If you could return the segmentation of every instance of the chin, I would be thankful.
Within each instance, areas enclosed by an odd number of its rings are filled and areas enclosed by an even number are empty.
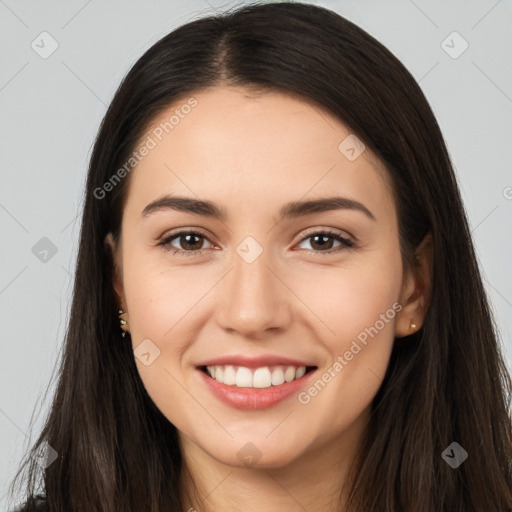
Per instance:
[[[251,441],[246,437],[249,440],[238,442],[239,441],[230,442],[229,446],[206,446],[206,452],[220,463],[233,467],[251,469],[274,469],[286,466],[294,462],[300,456],[295,443],[284,444],[278,440],[273,440]]]

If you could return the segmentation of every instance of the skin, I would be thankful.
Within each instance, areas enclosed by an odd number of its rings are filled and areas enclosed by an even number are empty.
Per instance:
[[[123,216],[121,244],[116,247],[109,233],[106,241],[113,246],[116,258],[114,285],[127,320],[134,350],[146,338],[157,346],[161,353],[148,367],[135,358],[140,376],[153,401],[179,432],[182,453],[194,485],[182,483],[186,503],[198,510],[333,511],[349,465],[358,450],[369,417],[370,405],[384,377],[395,337],[409,335],[411,321],[421,328],[428,300],[431,255],[427,238],[418,250],[420,264],[414,272],[404,274],[399,246],[397,213],[385,168],[368,148],[352,162],[337,147],[351,132],[337,117],[309,102],[278,92],[255,95],[244,89],[222,86],[196,93],[197,106],[141,160],[132,174]],[[402,308],[307,405],[299,402],[296,395],[267,410],[241,411],[219,401],[198,379],[195,368],[202,361],[225,354],[275,354],[298,358],[318,367],[319,376],[328,370],[364,329],[374,325],[397,302]],[[316,199],[340,194],[363,203],[375,215],[375,221],[356,210],[346,209],[318,213],[278,222],[279,208],[289,201]],[[142,217],[144,206],[167,194],[212,200],[228,212],[225,221],[166,208]],[[325,255],[307,229],[319,232],[328,227],[356,242],[352,249],[333,238],[325,239],[332,254]],[[264,251],[249,264],[235,250],[248,235],[254,238]],[[178,229],[200,229],[208,238],[189,239],[192,249],[179,235],[165,248],[157,242]],[[260,451],[260,459],[249,468],[236,455],[250,441]],[[158,115],[142,140],[187,100],[182,100]],[[189,251],[188,255],[173,254],[168,248]]]

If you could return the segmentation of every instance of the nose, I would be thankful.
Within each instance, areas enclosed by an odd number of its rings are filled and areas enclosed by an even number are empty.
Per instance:
[[[268,330],[272,331],[272,337],[277,331],[286,330],[290,325],[292,320],[291,303],[293,296],[284,279],[276,268],[272,268],[272,263],[264,251],[256,260],[249,263],[236,253],[233,259],[233,267],[224,278],[218,292],[220,294],[216,314],[219,325],[228,332],[235,333],[242,337],[255,340],[261,340],[268,336]]]

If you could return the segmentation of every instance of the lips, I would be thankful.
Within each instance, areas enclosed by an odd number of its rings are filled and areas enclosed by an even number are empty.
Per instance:
[[[230,365],[235,366],[241,366],[249,368],[257,368],[267,366],[280,366],[311,367],[315,366],[313,363],[299,360],[277,355],[269,354],[265,354],[259,356],[251,357],[244,355],[230,355],[222,356],[204,361],[198,364],[197,367],[218,366]]]

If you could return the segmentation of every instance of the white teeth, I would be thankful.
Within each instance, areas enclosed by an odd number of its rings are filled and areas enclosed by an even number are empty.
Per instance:
[[[282,367],[276,367],[272,373],[271,380],[272,385],[280,385],[284,383],[285,381],[284,377],[284,373]]]
[[[237,371],[236,376],[235,383],[237,387],[253,387],[253,377],[252,373],[250,369],[245,367],[239,367]],[[222,382],[224,381],[219,381]]]
[[[232,385],[232,386],[236,384],[236,372],[234,367],[230,365],[229,365],[225,367],[224,374],[224,380],[220,382],[222,382],[227,385]]]
[[[291,382],[295,377],[295,368],[291,366],[289,366],[286,370],[284,374],[284,378],[286,382]]]
[[[306,372],[306,367],[283,366],[263,367],[252,369],[243,366],[237,367],[230,365],[217,365],[215,366],[207,366],[207,372],[212,378],[225,385],[248,388],[266,388],[281,385],[302,377]]]
[[[253,387],[258,388],[267,388],[271,386],[271,375],[270,371],[267,366],[262,368],[258,368],[254,373],[253,380]]]

